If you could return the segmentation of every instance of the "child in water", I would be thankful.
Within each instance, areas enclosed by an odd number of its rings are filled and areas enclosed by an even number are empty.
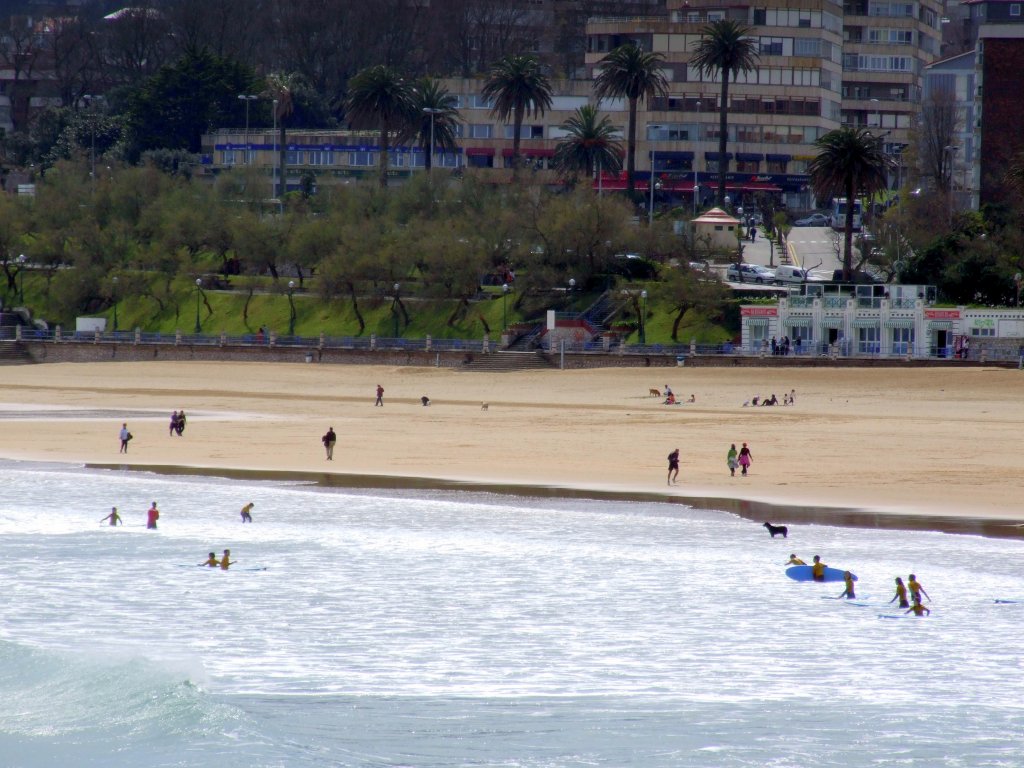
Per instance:
[[[850,571],[844,571],[844,578],[845,588],[843,593],[839,597],[845,597],[848,599],[853,599],[856,597],[854,587],[854,583],[852,575]]]

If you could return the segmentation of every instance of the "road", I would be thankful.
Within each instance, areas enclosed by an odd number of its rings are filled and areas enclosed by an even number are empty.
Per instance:
[[[841,256],[837,254],[835,235],[840,237],[839,249],[841,246],[841,233],[834,233],[830,227],[793,227],[790,231],[788,239],[791,254],[795,253],[796,259],[800,266],[809,269],[820,271],[831,277],[833,270],[842,268]]]

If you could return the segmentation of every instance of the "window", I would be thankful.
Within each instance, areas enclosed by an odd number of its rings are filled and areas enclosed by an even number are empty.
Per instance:
[[[544,138],[544,125],[527,125],[525,124],[521,126],[520,135],[520,139],[540,139]],[[504,138],[509,139],[514,138],[514,126],[507,124],[504,128]]]
[[[801,56],[818,56],[821,49],[821,42],[819,39],[807,38],[796,38],[794,41],[794,55]]]
[[[309,152],[309,159],[308,161],[310,165],[331,165],[334,163],[333,152],[331,151],[319,150],[313,150]]]
[[[466,96],[466,108],[473,109],[491,109],[493,106],[493,102],[478,94]]]
[[[354,151],[349,153],[349,165],[361,167],[373,167],[376,163],[376,152],[366,151]]]
[[[469,138],[480,139],[487,139],[492,138],[493,126],[490,124],[468,124],[469,133],[468,134]]]
[[[898,355],[905,355],[913,353],[914,339],[914,328],[896,328],[892,329],[892,353]]]
[[[862,353],[871,354],[878,354],[880,351],[880,329],[876,326],[864,328],[858,328],[858,351]]]
[[[432,159],[433,167],[456,168],[460,166],[460,154],[452,152],[440,153],[442,152],[435,152]]]
[[[223,165],[232,165],[236,164],[237,160],[237,154],[235,150],[223,150]]]
[[[1009,15],[1012,17],[1019,17],[1021,14],[1021,4],[1017,3],[1010,4]]]
[[[978,337],[995,337],[996,333],[996,329],[993,327],[971,327],[970,332],[971,336]]]
[[[304,164],[304,158],[305,152],[297,150],[288,150],[286,153],[286,163],[289,165],[300,165]]]
[[[737,160],[735,170],[740,173],[759,174],[759,161],[753,161]]]

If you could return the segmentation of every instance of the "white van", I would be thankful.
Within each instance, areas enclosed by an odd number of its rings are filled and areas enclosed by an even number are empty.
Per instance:
[[[808,270],[794,266],[783,265],[775,268],[775,282],[780,284],[793,283],[802,283],[812,279]]]

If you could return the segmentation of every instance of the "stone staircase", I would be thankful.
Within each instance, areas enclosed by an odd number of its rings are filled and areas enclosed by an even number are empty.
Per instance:
[[[456,370],[471,372],[500,372],[534,370],[551,370],[556,369],[556,365],[551,362],[547,355],[540,351],[529,352],[509,351],[498,351],[493,353],[476,355],[471,363],[456,368]]]
[[[34,363],[28,352],[20,342],[11,340],[0,340],[0,365],[17,365]]]

